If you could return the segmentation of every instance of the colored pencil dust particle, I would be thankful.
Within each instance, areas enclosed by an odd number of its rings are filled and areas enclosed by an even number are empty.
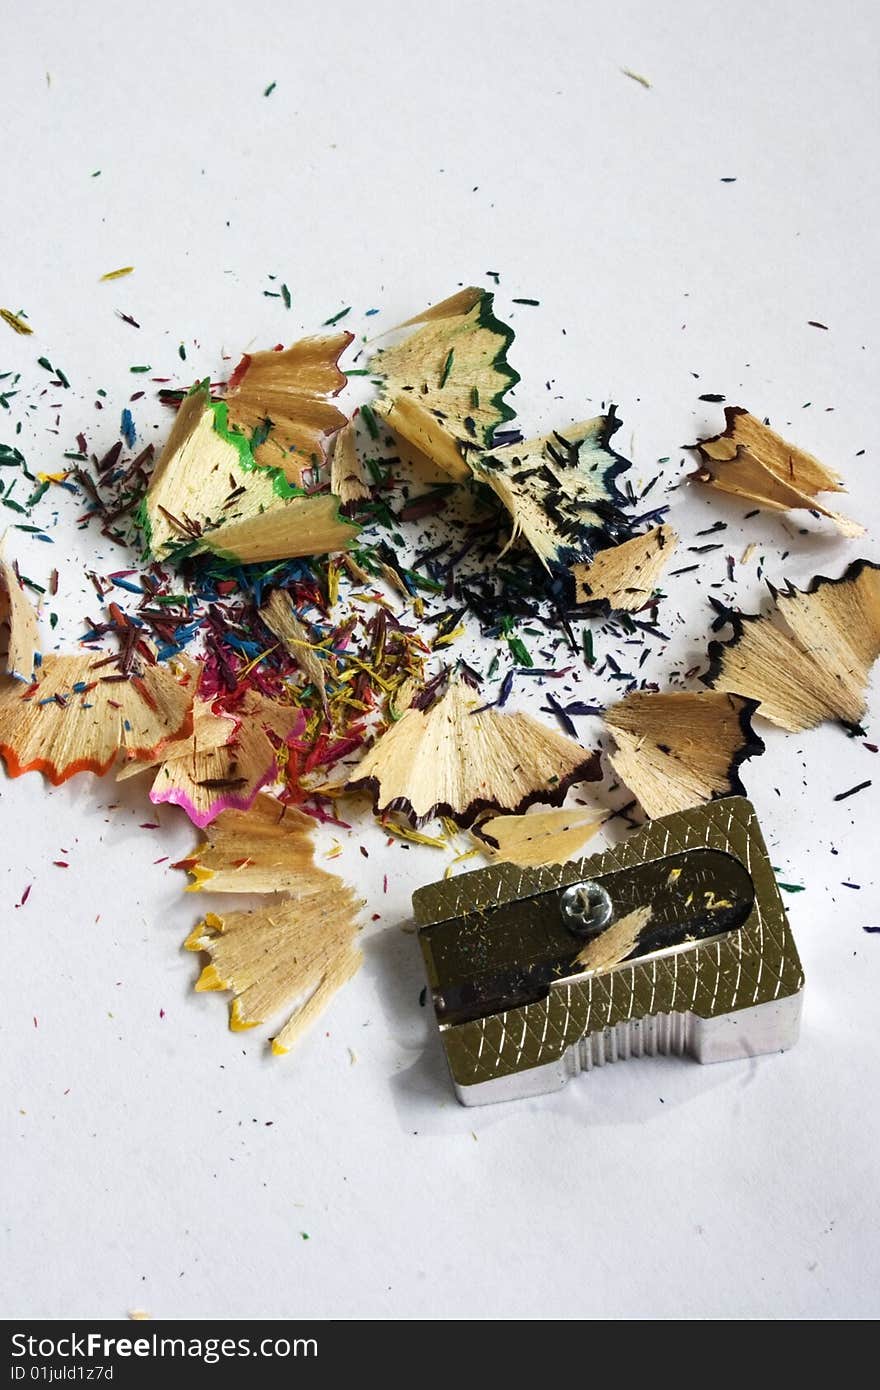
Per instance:
[[[101,282],[117,280],[133,273],[134,266],[125,266],[103,274],[100,278]]]
[[[265,89],[263,93],[264,97],[269,97],[276,88],[277,85],[277,81],[272,81]]]
[[[0,308],[0,316],[8,325],[16,333],[23,336],[32,335],[34,330],[24,319],[21,315],[14,312],[6,308]]]

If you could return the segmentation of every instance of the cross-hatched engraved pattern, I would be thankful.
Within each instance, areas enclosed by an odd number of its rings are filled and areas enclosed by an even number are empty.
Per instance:
[[[711,1017],[791,995],[801,989],[804,976],[752,805],[743,798],[729,798],[651,822],[620,845],[578,863],[535,870],[500,866],[419,890],[414,901],[420,922],[435,921],[553,889],[664,856],[703,847],[726,851],[741,861],[750,874],[756,891],[753,909],[741,929],[663,956],[621,965],[605,973],[554,986],[543,1001],[442,1030],[452,1075],[459,1084],[469,1085],[560,1059],[570,1045],[591,1033],[652,1015],[691,1011],[699,1017]]]

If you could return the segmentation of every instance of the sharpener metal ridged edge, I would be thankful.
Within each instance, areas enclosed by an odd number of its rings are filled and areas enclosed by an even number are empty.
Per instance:
[[[567,885],[696,849],[717,849],[737,859],[751,878],[755,896],[747,918],[737,930],[620,964],[605,973],[587,974],[552,983],[543,999],[462,1022],[438,1024],[456,1094],[463,1104],[473,1105],[539,1094],[560,1088],[569,1077],[609,1061],[659,1053],[689,1054],[703,1063],[749,1057],[790,1047],[798,1040],[804,974],[752,803],[737,796],[649,822],[619,846],[580,861],[530,870],[503,863],[418,889],[413,896],[414,920],[421,931],[441,922],[563,889]]]

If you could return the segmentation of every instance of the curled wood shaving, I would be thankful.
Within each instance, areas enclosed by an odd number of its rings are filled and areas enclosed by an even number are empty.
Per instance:
[[[252,449],[257,463],[265,467],[281,468],[290,483],[301,484],[304,474],[326,463],[329,440],[346,424],[346,416],[329,400],[344,388],[347,378],[338,365],[339,357],[353,339],[353,334],[343,331],[332,334],[306,337],[284,351],[263,351],[244,355],[230,379],[226,397],[231,425],[248,438],[260,440]]]
[[[763,508],[782,511],[801,509],[815,511],[831,519],[846,536],[864,535],[864,527],[817,501],[820,493],[845,491],[842,481],[809,453],[788,442],[742,407],[725,407],[726,428],[721,434],[699,441],[697,445],[702,463],[694,478],[716,489],[755,502]]]

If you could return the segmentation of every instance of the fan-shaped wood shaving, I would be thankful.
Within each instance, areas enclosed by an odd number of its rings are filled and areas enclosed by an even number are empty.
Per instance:
[[[312,832],[315,826],[312,818],[268,795],[260,794],[247,811],[225,810],[209,827],[206,839],[186,858],[174,866],[186,870],[194,880],[185,891],[271,893],[294,890],[305,873],[313,869]]]
[[[286,1023],[272,1040],[272,1053],[285,1054],[299,1035],[319,1016],[335,993],[358,969],[363,958],[356,945],[358,899],[340,879],[314,868],[303,872],[291,896],[252,911],[207,915],[186,940],[187,950],[206,952],[211,958],[196,983],[196,991],[228,990],[233,993],[229,1020],[232,1031],[251,1029],[292,1008]]]
[[[645,534],[598,552],[591,562],[574,565],[571,570],[575,580],[575,602],[603,604],[610,612],[636,611],[648,603],[655,591],[658,580],[673,554],[678,538],[668,525],[660,525]]]
[[[153,475],[139,514],[149,549],[159,559],[206,550],[246,564],[325,553],[345,548],[357,534],[357,528],[339,515],[337,499],[326,493],[309,496],[298,495],[281,470],[257,466],[245,437],[228,430],[226,402],[211,401],[206,388],[198,388],[183,400],[170,436]]]
[[[709,644],[710,667],[703,680],[717,690],[734,691],[760,701],[759,714],[789,731],[802,731],[830,718],[856,729],[865,712],[867,683],[871,668],[880,651],[880,565],[859,559],[837,580],[818,575],[803,592],[792,586],[776,595],[776,615],[729,614],[735,633],[729,641]]]
[[[468,452],[490,446],[495,429],[514,414],[504,397],[520,378],[505,360],[514,333],[494,316],[492,294],[470,287],[415,317],[400,327],[419,326],[400,343],[376,352],[370,366],[384,381],[377,409],[393,432],[459,482],[469,478]]]
[[[616,488],[615,478],[631,465],[610,448],[610,439],[621,424],[612,406],[609,413],[536,439],[499,448],[473,461],[474,475],[494,489],[513,520],[511,543],[522,535],[547,569],[593,558],[594,551],[616,537],[614,528],[625,520],[617,509],[624,500]]]
[[[482,822],[477,833],[491,848],[492,856],[500,861],[528,867],[564,863],[582,848],[604,824],[605,817],[596,817],[595,812],[571,807],[520,815],[497,816]]]
[[[370,788],[377,812],[400,811],[417,825],[436,815],[445,815],[466,827],[484,810],[520,812],[535,801],[559,805],[572,783],[600,778],[599,756],[524,713],[507,714],[489,710],[471,713],[478,701],[462,681],[452,681],[445,694],[428,709],[408,708],[363,758],[348,786]]]
[[[342,331],[333,334],[306,337],[284,351],[264,351],[244,355],[229,381],[226,397],[231,425],[254,443],[251,449],[258,464],[282,469],[289,482],[300,485],[305,473],[326,463],[328,443],[345,424],[347,417],[329,400],[343,389],[348,379],[338,366],[339,357],[353,339],[353,334]]]
[[[25,681],[32,681],[39,663],[41,642],[37,617],[32,605],[23,591],[13,567],[4,557],[4,542],[0,540],[0,626],[7,623],[9,632],[4,668],[9,675]]]
[[[609,757],[615,771],[652,819],[699,805],[717,796],[745,794],[737,771],[746,758],[762,753],[764,745],[751,728],[751,717],[757,708],[756,701],[721,692],[633,693],[606,711],[605,720],[618,747]]]
[[[588,941],[573,962],[585,971],[596,973],[608,970],[626,959],[637,946],[639,937],[651,919],[653,908],[649,905],[637,908],[610,925],[597,936]]]
[[[801,509],[815,511],[833,520],[844,534],[851,537],[864,534],[864,527],[817,501],[818,493],[845,491],[842,481],[810,454],[789,443],[742,407],[725,407],[726,428],[721,434],[698,442],[702,465],[694,477],[718,490],[756,503],[763,508],[782,511]]]
[[[105,658],[93,652],[82,654],[46,656],[39,669],[39,680],[28,687],[11,678],[0,678],[0,750],[11,777],[33,770],[41,771],[55,785],[84,770],[104,775],[123,749],[132,757],[152,758],[168,743],[186,734],[191,727],[193,695],[191,677],[180,679],[165,665],[146,666],[140,675],[120,676],[113,665],[99,665]]]

